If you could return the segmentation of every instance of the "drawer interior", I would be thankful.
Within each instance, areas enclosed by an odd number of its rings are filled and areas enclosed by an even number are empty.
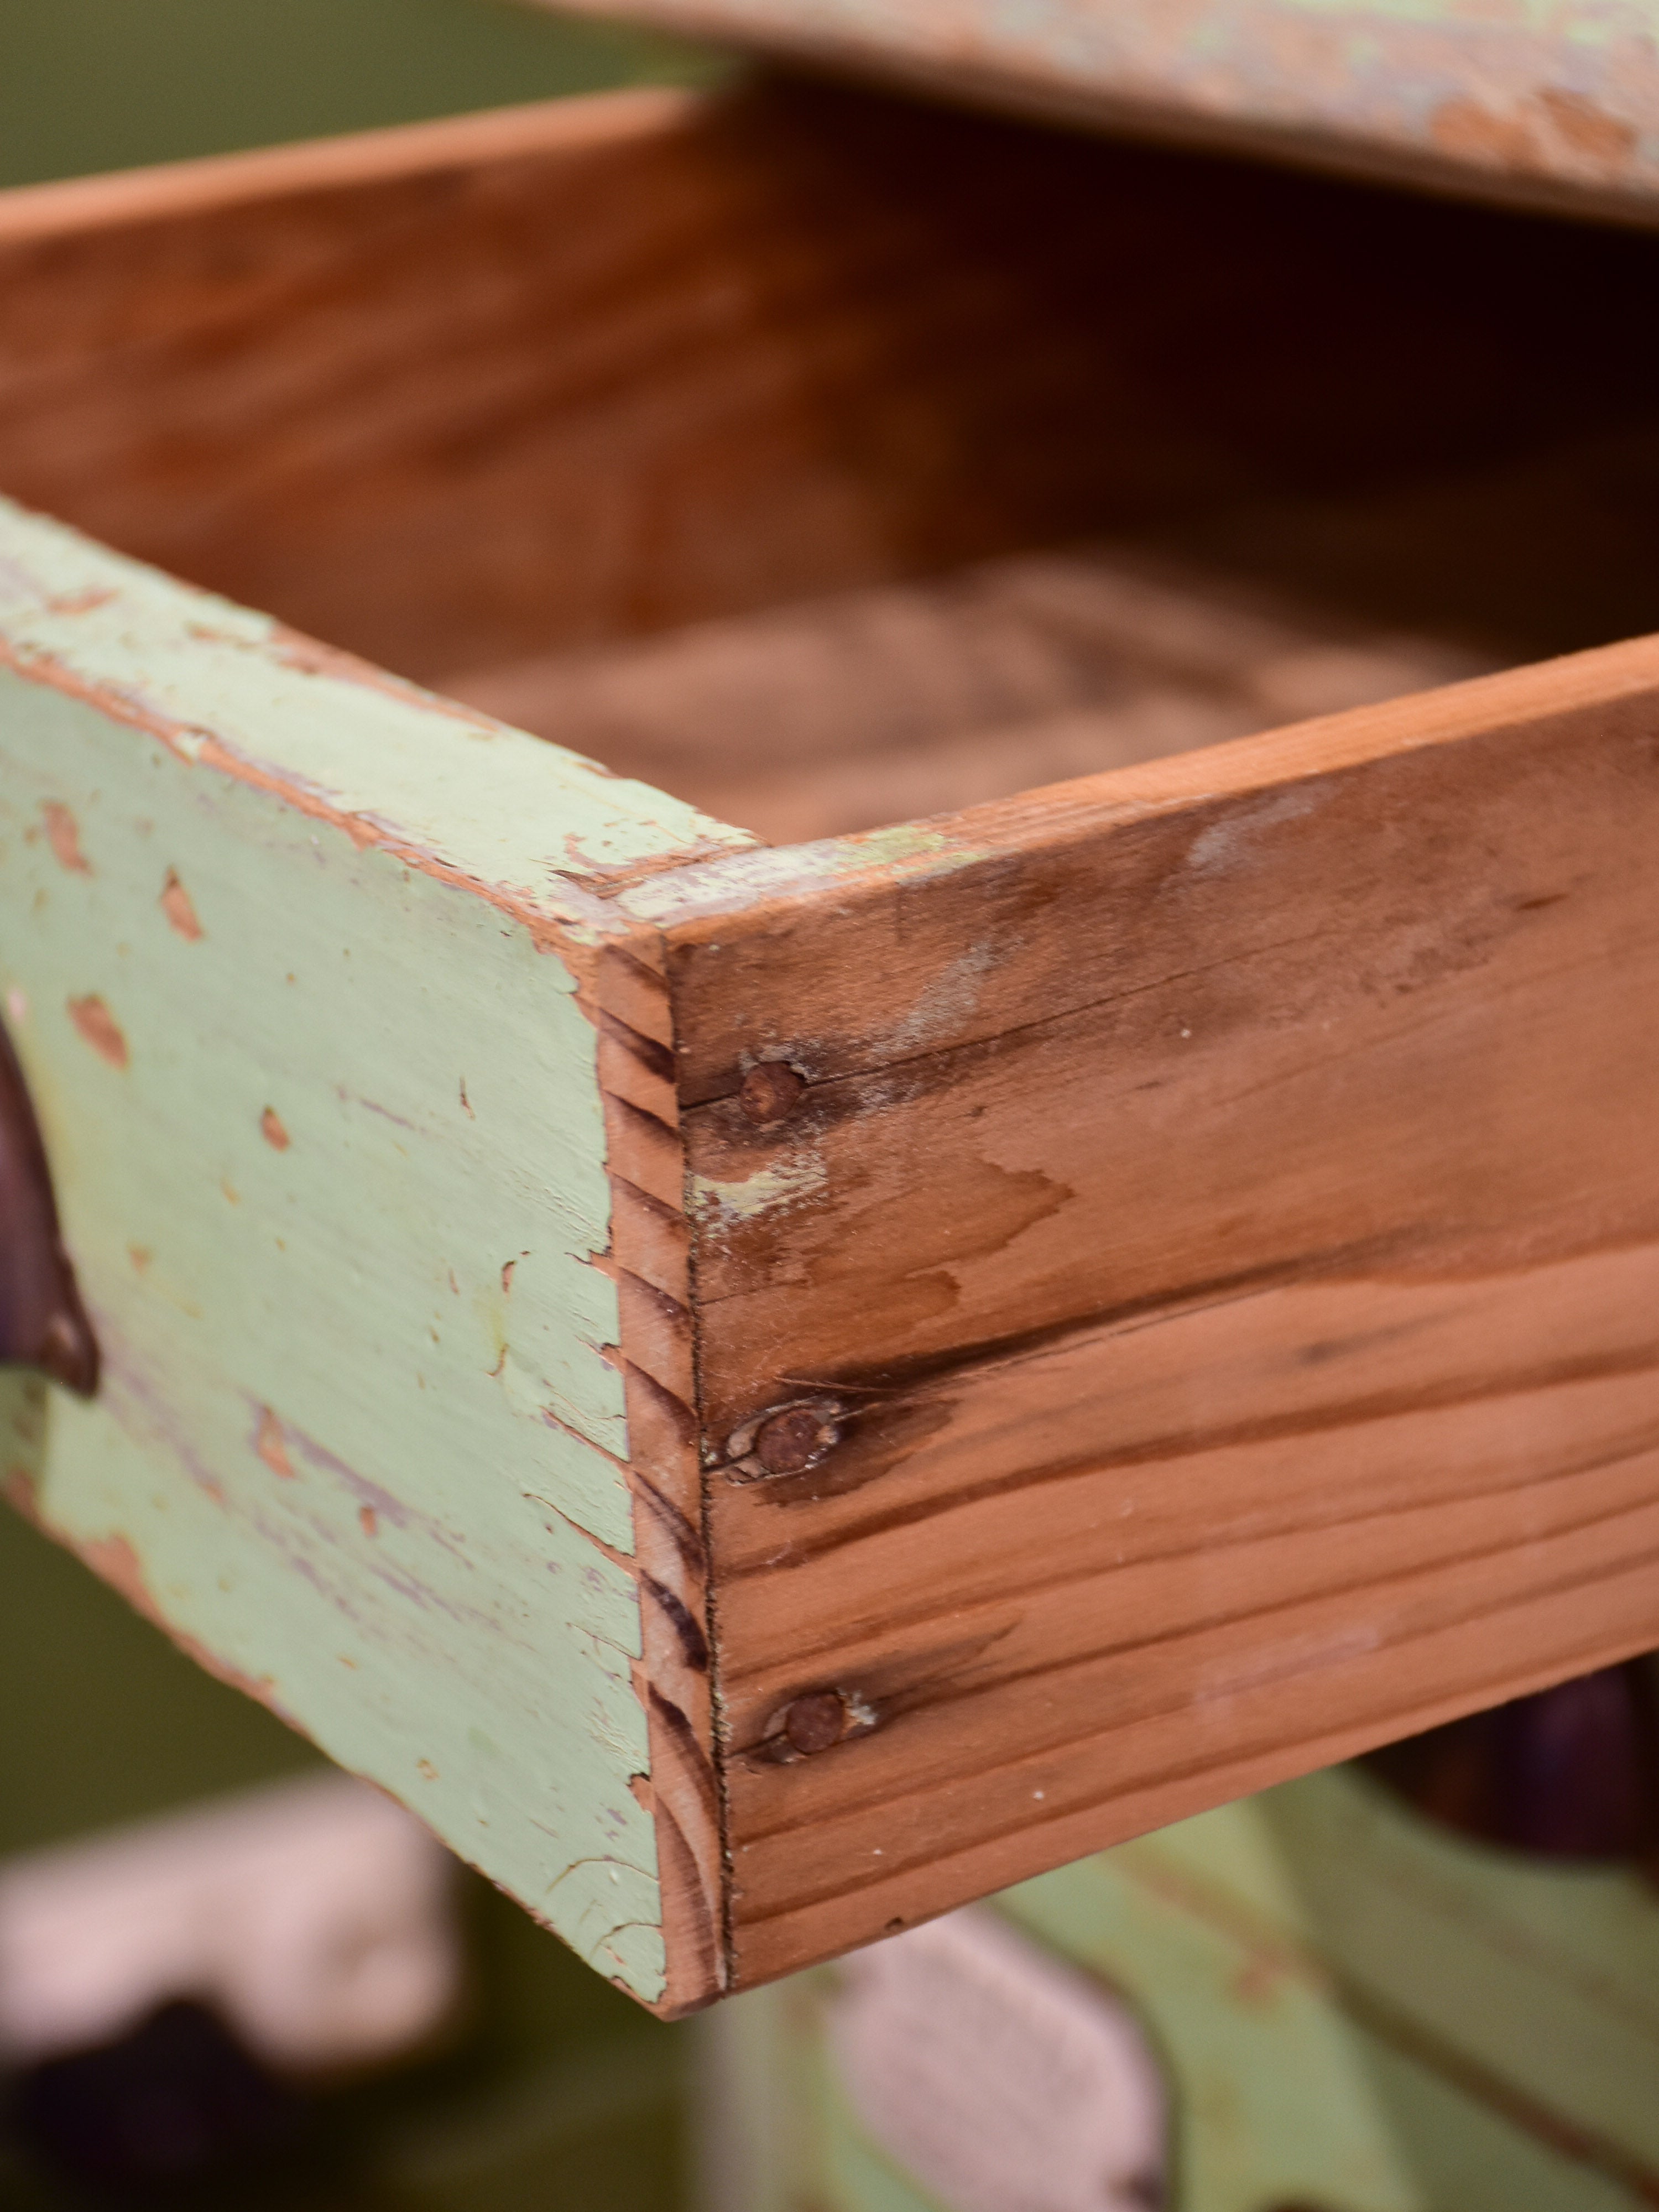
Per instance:
[[[902,822],[1450,681],[1489,665],[1475,650],[1421,635],[1346,621],[1292,594],[1249,588],[1231,574],[1114,546],[1068,546],[676,629],[659,636],[583,652],[555,653],[456,673],[441,687],[455,696],[683,798],[775,843],[797,842]]]
[[[0,201],[0,488],[118,546],[783,842],[912,817],[1659,626],[1659,240],[988,118],[892,97],[779,80],[710,100],[640,94],[87,186],[49,187]]]

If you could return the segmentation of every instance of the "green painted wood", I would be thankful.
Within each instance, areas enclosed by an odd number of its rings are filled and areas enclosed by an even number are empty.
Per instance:
[[[648,1771],[645,1718],[629,1674],[640,1642],[614,1282],[602,1266],[611,1218],[593,1030],[577,998],[582,969],[606,932],[605,890],[645,870],[744,842],[671,799],[289,637],[272,623],[176,584],[8,506],[0,526],[0,985],[52,1158],[66,1235],[105,1355],[104,1383],[90,1405],[15,1375],[2,1378],[11,1492],[210,1663],[265,1699],[337,1759],[392,1790],[605,1972],[649,2002],[661,1995],[664,1959],[653,1826],[629,1784]]]
[[[1047,1953],[1079,1967],[1132,2008],[1164,2063],[1170,2091],[1172,2212],[1262,2212],[1294,2205],[1356,2212],[1610,2212],[1653,2202],[1655,2037],[1659,2022],[1659,1899],[1633,1872],[1542,1864],[1461,1840],[1408,1813],[1356,1770],[1338,1768],[1187,1821],[1006,1891],[992,1906]],[[782,2212],[804,2201],[829,2212],[941,2212],[865,2128],[839,2077],[825,2024],[839,1982],[832,1967],[736,1999],[699,2029],[710,2051],[712,2212]]]
[[[1264,1826],[1293,1882],[1297,1925],[1336,1972],[1395,2014],[1415,2018],[1437,2041],[1505,2081],[1542,2110],[1558,2111],[1659,2172],[1659,1891],[1634,1869],[1553,1863],[1487,1848],[1401,1814],[1389,1795],[1359,1771],[1314,1775],[1258,1800]]]
[[[274,2199],[274,2212],[520,2212],[545,2202],[551,2175],[582,2212],[674,2212],[684,2203],[683,2066],[688,2029],[654,2021],[481,1878],[457,1885],[471,2001],[457,2032],[387,2075],[343,2079],[321,2089],[328,2156]],[[251,1700],[212,1680],[72,1558],[9,1512],[0,1513],[0,1855],[50,1846],[316,1767],[319,1755]],[[64,2212],[63,2197],[21,2164],[0,2129],[0,2202],[9,2212]],[[240,2202],[230,2184],[219,2201]]]
[[[1450,1836],[1401,1808],[1352,1769],[1334,1769],[1224,1808],[1023,1885],[998,1901],[1018,1924],[1130,1994],[1172,2063],[1179,2087],[1177,2164],[1183,2179],[1182,2212],[1235,2212],[1279,2202],[1467,2212],[1590,2212],[1648,2202],[1652,2078],[1653,1967],[1659,1904],[1632,1875],[1532,1865]],[[1407,1869],[1441,1905],[1439,1940],[1424,1941]],[[1525,1899],[1553,1939],[1524,1954]],[[1613,1969],[1609,1918],[1631,1937],[1624,1964]]]

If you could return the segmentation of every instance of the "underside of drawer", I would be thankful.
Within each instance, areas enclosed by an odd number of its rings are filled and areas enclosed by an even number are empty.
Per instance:
[[[1659,244],[782,82],[708,100],[635,94],[0,199],[0,977],[103,1368],[94,1399],[9,1377],[11,1493],[195,1650],[390,1790],[644,2002],[678,2012],[1288,1775],[1659,1642],[1652,1294],[1659,1273],[1648,881],[1658,798],[1659,646],[1607,643],[1654,623]]]

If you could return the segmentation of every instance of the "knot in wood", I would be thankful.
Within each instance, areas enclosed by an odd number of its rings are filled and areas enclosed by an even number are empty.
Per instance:
[[[838,1431],[833,1423],[811,1407],[800,1406],[782,1410],[763,1421],[755,1435],[753,1454],[768,1474],[784,1475],[805,1472],[819,1462],[838,1439]]]
[[[838,1691],[827,1690],[805,1693],[793,1699],[783,1715],[781,1732],[790,1747],[797,1753],[806,1756],[829,1748],[842,1740],[852,1717],[847,1700]]]
[[[804,1079],[788,1064],[776,1060],[757,1062],[744,1073],[738,1089],[738,1102],[743,1115],[757,1127],[769,1127],[784,1121],[793,1109],[805,1087]]]

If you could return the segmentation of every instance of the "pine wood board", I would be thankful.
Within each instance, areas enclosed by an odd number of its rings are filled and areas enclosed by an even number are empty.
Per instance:
[[[1252,1787],[1653,1643],[1655,1401],[1646,1300],[1659,1228],[1646,1107],[1659,1076],[1644,1024],[1627,1018],[1655,951],[1646,901],[1656,649],[1646,641],[1097,778],[902,832],[714,862],[628,896],[664,927],[681,1053],[705,1449],[719,1462],[761,1408],[811,1398],[842,1431],[819,1468],[761,1481],[739,1462],[710,1477],[738,1970],[762,1976],[1131,1832]],[[790,1699],[828,1686],[878,1719],[817,1757],[791,1759],[777,1733]],[[769,1054],[807,1078],[788,1122],[756,1131],[734,1100],[744,1061]]]
[[[0,487],[111,544],[421,681],[1073,541],[1254,513],[1244,568],[1273,555],[1262,503],[1423,489],[1650,417],[1656,362],[1654,240],[1559,227],[817,85],[767,82],[714,98],[637,91],[9,193],[1,205]],[[1453,499],[1410,522],[1388,566],[1395,581],[1434,574],[1436,606],[1404,616],[1408,629],[1474,604],[1480,638],[1516,644],[1504,617],[1524,599],[1534,641],[1588,645],[1659,620],[1625,463],[1592,500],[1572,486],[1542,533],[1511,506],[1471,542]],[[1286,583],[1315,594],[1350,556],[1346,531],[1311,549]]]

